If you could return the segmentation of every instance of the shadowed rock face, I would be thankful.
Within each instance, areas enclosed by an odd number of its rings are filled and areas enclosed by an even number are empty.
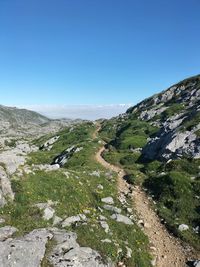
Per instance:
[[[63,167],[67,162],[73,155],[77,150],[78,148],[75,146],[71,146],[73,147],[70,147],[61,153],[61,154],[54,158],[54,161],[53,159],[52,165],[57,164],[61,167]]]
[[[141,120],[149,122],[152,125],[159,127],[159,130],[156,135],[148,140],[148,142],[142,151],[142,159],[147,161],[156,159],[163,160],[173,159],[185,156],[193,158],[200,158],[200,139],[198,131],[200,130],[200,76],[196,76],[183,81],[169,88],[169,89],[143,101],[137,105],[131,108],[127,111],[127,115],[136,115]]]

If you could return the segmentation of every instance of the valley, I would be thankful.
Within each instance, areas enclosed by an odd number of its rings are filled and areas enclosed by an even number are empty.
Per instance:
[[[173,266],[182,267],[191,266],[198,267],[200,263],[200,211],[200,166],[199,139],[200,76],[196,76],[183,81],[129,109],[127,112],[109,120],[87,121],[53,121],[34,113],[21,111],[16,116],[14,108],[8,111],[3,107],[0,123],[2,125],[0,159],[0,267],[64,267],[69,266],[98,267],[148,267],[152,266],[163,267]]]

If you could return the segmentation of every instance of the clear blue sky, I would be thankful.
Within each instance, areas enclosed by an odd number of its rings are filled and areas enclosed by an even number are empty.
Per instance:
[[[184,78],[200,73],[200,0],[170,0],[166,1],[156,0],[41,0],[0,0],[0,103],[12,105],[29,104],[101,104],[134,103],[163,89]]]

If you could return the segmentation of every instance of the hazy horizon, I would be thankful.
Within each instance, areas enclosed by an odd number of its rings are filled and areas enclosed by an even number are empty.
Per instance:
[[[126,110],[133,104],[111,104],[109,105],[16,105],[8,105],[10,106],[14,106],[18,108],[23,108],[37,112],[52,119],[60,119],[64,118],[71,119],[77,119],[94,120],[102,118],[108,119],[116,116],[122,113],[126,112]]]

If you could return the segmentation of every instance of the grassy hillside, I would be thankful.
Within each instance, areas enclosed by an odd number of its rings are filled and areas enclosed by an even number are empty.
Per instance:
[[[16,195],[14,203],[0,209],[0,213],[6,221],[4,225],[11,225],[16,227],[21,231],[17,234],[22,234],[39,227],[52,226],[53,221],[44,221],[42,218],[42,212],[35,207],[34,204],[52,201],[55,203],[54,208],[58,217],[64,218],[86,212],[87,220],[87,224],[74,224],[66,229],[76,231],[79,243],[84,246],[88,246],[100,252],[102,256],[111,258],[115,263],[121,260],[125,262],[127,266],[133,267],[134,266],[147,267],[151,266],[148,251],[148,241],[137,224],[129,225],[117,222],[110,218],[112,212],[104,209],[101,199],[109,196],[114,199],[115,206],[122,209],[122,214],[127,215],[127,210],[122,205],[118,199],[116,176],[115,173],[110,173],[95,161],[94,155],[100,146],[99,139],[93,140],[92,135],[95,129],[94,123],[84,123],[64,130],[58,133],[60,137],[51,150],[47,151],[40,150],[30,154],[27,160],[27,166],[31,169],[37,164],[50,164],[55,156],[71,146],[75,145],[82,148],[79,152],[75,153],[67,163],[61,168],[55,171],[35,171],[28,174],[24,172],[22,178],[15,175],[12,178],[12,186]],[[105,216],[110,229],[108,234],[101,226],[99,220],[100,216]],[[32,142],[40,147],[50,136],[46,136]],[[132,253],[131,258],[127,258],[127,247],[131,249]],[[104,243],[100,240],[112,240]],[[128,201],[131,208],[131,200]]]
[[[104,158],[111,163],[117,164],[124,168],[127,174],[126,178],[129,183],[136,184],[138,183],[144,186],[155,202],[155,208],[160,216],[170,231],[195,247],[200,250],[200,233],[199,229],[200,225],[200,177],[199,173],[200,167],[200,159],[194,157],[188,154],[177,152],[177,156],[168,160],[155,159],[147,161],[143,160],[142,154],[147,145],[150,140],[157,139],[162,141],[160,133],[164,126],[168,124],[173,116],[183,113],[183,119],[181,125],[174,129],[171,134],[183,133],[192,134],[196,134],[194,146],[198,149],[199,135],[198,126],[200,122],[199,112],[197,108],[199,101],[198,91],[200,87],[200,76],[196,76],[179,83],[167,90],[140,103],[136,106],[129,109],[125,114],[102,123],[101,137],[108,143],[107,150],[104,154]],[[189,230],[180,232],[179,227],[182,223],[189,226]],[[160,114],[154,112],[155,105],[157,109],[164,107]],[[155,101],[162,102],[155,104]],[[146,114],[153,117],[148,117],[144,114]]]

